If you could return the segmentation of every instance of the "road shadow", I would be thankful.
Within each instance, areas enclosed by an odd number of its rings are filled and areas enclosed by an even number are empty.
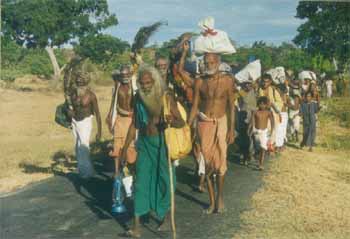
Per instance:
[[[108,154],[110,149],[110,141],[93,142],[90,146],[90,155],[96,174],[93,178],[87,180],[81,179],[76,171],[77,165],[76,158],[71,154],[62,150],[55,152],[52,156],[52,161],[51,165],[47,167],[43,167],[27,163],[22,163],[19,165],[23,172],[28,174],[39,173],[48,173],[67,178],[73,185],[77,193],[83,197],[88,208],[101,220],[109,220],[114,218],[125,230],[127,229],[133,214],[133,203],[129,198],[124,201],[128,213],[117,215],[111,214],[112,196],[112,187],[113,181],[112,177],[114,170],[114,162],[112,158],[110,158]]]

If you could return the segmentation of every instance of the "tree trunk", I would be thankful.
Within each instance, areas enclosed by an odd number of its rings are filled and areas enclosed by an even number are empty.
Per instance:
[[[60,78],[61,70],[58,64],[56,57],[54,53],[53,48],[48,46],[48,47],[45,48],[46,52],[47,51],[51,61],[53,67],[54,73],[53,78],[55,79],[53,80],[58,80]]]

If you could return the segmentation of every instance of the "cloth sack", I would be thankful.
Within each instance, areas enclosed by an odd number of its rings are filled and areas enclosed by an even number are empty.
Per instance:
[[[240,71],[236,74],[235,73],[235,77],[239,84],[240,83],[251,82],[251,83],[255,81],[259,78],[261,77],[261,64],[260,60],[255,60],[247,65]]]
[[[298,79],[303,82],[306,79],[310,79],[314,81],[316,81],[317,80],[316,75],[314,72],[310,71],[303,71],[298,74]]]
[[[271,75],[273,83],[277,85],[284,83],[286,76],[284,67],[278,67],[271,69],[266,72],[267,74]]]
[[[189,154],[192,149],[191,132],[189,125],[186,124],[183,128],[174,128],[170,127],[165,130],[165,137],[166,143],[168,147],[168,152],[172,160],[177,160],[185,157]],[[170,115],[170,103],[167,99],[167,94],[164,94],[163,98],[164,112],[164,116]],[[183,106],[177,101],[177,106],[180,113],[184,121],[186,122],[187,118],[186,112]]]
[[[198,25],[202,30],[201,35],[196,38],[194,42],[194,52],[200,54],[208,53],[227,54],[232,54],[237,52],[230,40],[226,32],[219,30],[214,28],[215,21],[213,17],[207,17],[199,22]]]
[[[69,107],[67,102],[63,102],[65,103],[59,105],[56,107],[55,120],[56,123],[66,128],[71,128],[71,123],[72,123],[71,119],[68,115],[68,111]]]

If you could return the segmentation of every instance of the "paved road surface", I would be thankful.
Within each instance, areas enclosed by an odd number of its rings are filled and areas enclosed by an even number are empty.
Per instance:
[[[95,166],[99,173],[97,177],[88,182],[82,183],[75,173],[53,177],[41,183],[28,187],[20,192],[0,199],[0,217],[1,223],[0,239],[31,238],[121,238],[125,228],[131,224],[131,215],[125,215],[121,217],[114,217],[110,214],[112,181],[110,177],[111,173],[109,160],[100,161],[96,159]],[[201,194],[193,190],[193,167],[190,159],[185,159],[177,169],[176,216],[178,238],[231,238],[240,226],[240,213],[249,209],[249,202],[252,195],[261,185],[262,172],[242,166],[232,160],[228,163],[229,168],[225,183],[225,201],[227,210],[225,214],[206,215],[202,213],[203,209],[208,206],[208,197],[206,193]],[[160,233],[156,231],[156,223],[152,215],[145,223],[143,227],[143,238],[171,238],[170,233]],[[127,206],[132,207],[130,201]]]

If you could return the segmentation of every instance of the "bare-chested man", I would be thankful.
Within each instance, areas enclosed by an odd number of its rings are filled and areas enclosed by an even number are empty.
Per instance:
[[[88,88],[89,76],[80,66],[75,69],[73,69],[72,76],[75,81],[76,88],[73,91],[70,97],[71,99],[73,110],[69,113],[72,117],[72,129],[75,140],[75,148],[79,174],[81,177],[86,179],[91,178],[94,174],[94,170],[93,165],[90,159],[89,141],[92,130],[92,119],[94,114],[96,116],[97,126],[98,127],[97,131],[96,140],[99,141],[101,137],[101,119],[96,95]]]
[[[168,78],[169,64],[169,60],[167,58],[163,57],[158,57],[156,60],[155,66],[158,70],[161,75],[161,76],[167,87],[171,86],[168,84],[170,83]]]
[[[208,188],[210,204],[209,208],[205,212],[209,214],[213,213],[215,210],[220,213],[224,211],[223,189],[224,181],[224,177],[227,170],[227,145],[233,143],[234,139],[234,106],[233,79],[228,75],[219,72],[220,58],[218,54],[210,53],[206,53],[204,57],[205,71],[203,77],[196,80],[195,85],[194,100],[193,105],[189,119],[190,126],[198,115],[197,129],[201,152],[204,157],[206,165],[206,177]],[[218,188],[217,197],[215,197],[213,182],[213,174],[217,175]]]
[[[118,74],[114,75],[115,86],[113,92],[110,109],[106,119],[107,124],[111,133],[113,133],[114,137],[114,145],[113,150],[109,155],[114,158],[115,162],[115,178],[119,175],[120,169],[119,171],[120,165],[119,157],[127,135],[128,129],[132,121],[133,107],[132,98],[133,100],[133,91],[131,79],[132,74],[130,66],[124,65],[120,69]],[[127,157],[127,161],[130,163],[134,162],[136,158],[136,153],[133,143],[128,152]]]
[[[154,210],[157,215],[162,221],[162,226],[167,225],[164,224],[165,216],[168,214],[170,206],[170,181],[164,133],[164,130],[168,122],[172,127],[179,128],[183,127],[185,123],[180,114],[173,96],[165,92],[165,87],[161,83],[162,79],[158,71],[152,67],[143,65],[139,69],[137,82],[139,91],[135,96],[133,120],[130,126],[126,140],[122,150],[122,159],[125,160],[128,148],[130,144],[135,137],[136,130],[138,130],[137,150],[136,171],[136,177],[134,195],[134,225],[133,229],[127,232],[127,236],[136,237],[140,237],[140,216],[147,214],[150,210]],[[171,114],[163,118],[163,108],[162,100],[165,95],[170,102],[170,108]]]
[[[265,155],[265,153],[268,149],[269,139],[268,124],[270,120],[271,130],[271,135],[272,135],[274,128],[274,118],[271,110],[268,109],[268,105],[269,101],[267,97],[263,96],[258,98],[257,104],[258,106],[258,110],[253,113],[253,115],[251,123],[251,128],[254,134],[255,139],[255,143],[258,144],[259,150],[259,169],[263,171],[263,163]]]

